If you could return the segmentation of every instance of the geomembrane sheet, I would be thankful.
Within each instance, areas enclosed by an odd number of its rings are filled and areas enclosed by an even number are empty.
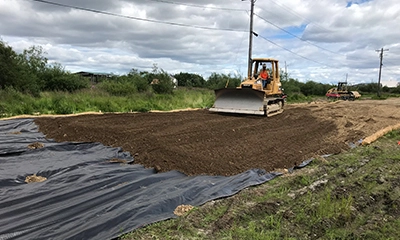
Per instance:
[[[177,171],[158,173],[153,169],[145,168],[141,165],[131,164],[110,163],[111,159],[134,161],[133,157],[127,152],[123,152],[120,148],[108,147],[98,143],[85,143],[65,142],[59,143],[45,137],[38,129],[33,119],[0,120],[0,240],[9,239],[107,239],[114,238],[140,227],[163,220],[176,217],[173,212],[180,204],[199,206],[211,200],[234,195],[241,190],[250,186],[261,184],[274,178],[281,173],[267,173],[256,168],[234,176],[188,176]],[[45,182],[26,183],[25,178],[33,174],[47,178]],[[30,149],[28,145],[36,142],[44,144],[42,148]]]

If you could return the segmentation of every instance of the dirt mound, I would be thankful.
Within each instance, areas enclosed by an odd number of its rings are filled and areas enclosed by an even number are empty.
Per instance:
[[[194,207],[190,205],[180,205],[174,210],[174,214],[178,216],[182,216],[186,214],[187,212],[191,211]]]
[[[30,149],[36,149],[43,148],[44,146],[44,144],[43,143],[35,142],[28,145],[29,150]]]
[[[100,142],[107,146],[121,147],[135,156],[135,162],[161,171],[178,170],[189,175],[235,175],[250,169],[259,168],[268,171],[293,167],[305,160],[317,155],[337,153],[348,148],[347,143],[356,141],[370,135],[384,127],[400,122],[400,101],[397,99],[388,101],[371,101],[337,102],[333,103],[321,102],[288,105],[284,113],[270,118],[245,115],[230,115],[210,113],[206,110],[164,113],[136,113],[93,115],[84,115],[62,118],[41,117],[34,120],[39,126],[39,130],[50,138],[60,141],[71,141]]]
[[[46,177],[38,176],[35,174],[33,175],[27,176],[25,180],[25,182],[29,184],[30,183],[43,182],[47,180],[47,178]]]

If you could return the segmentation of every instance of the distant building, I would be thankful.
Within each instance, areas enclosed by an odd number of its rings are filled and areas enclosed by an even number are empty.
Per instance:
[[[400,86],[400,82],[396,81],[398,80],[391,79],[389,80],[382,80],[381,82],[382,86],[386,86],[390,88],[391,88],[395,87]]]
[[[173,83],[174,87],[174,89],[176,89],[178,85],[178,81],[174,76],[170,74],[170,77]]]
[[[114,76],[113,74],[109,73],[92,72],[80,71],[82,72],[77,72],[74,74],[81,75],[83,77],[90,78],[91,83],[94,84],[100,82],[100,80],[110,78]]]

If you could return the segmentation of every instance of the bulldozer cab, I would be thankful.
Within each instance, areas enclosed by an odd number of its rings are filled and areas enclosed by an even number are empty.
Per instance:
[[[271,78],[271,74],[272,64],[271,62],[255,61],[253,63],[253,69],[254,69],[253,73],[253,77],[257,79],[258,77],[258,76],[262,70],[264,64],[266,65],[267,73],[268,71],[269,78]]]
[[[269,58],[256,58],[252,59],[252,72],[251,70],[252,75],[248,78],[254,81],[256,81],[260,77],[259,75],[262,69],[264,64],[266,65],[266,68],[268,72],[268,79],[269,81],[265,89],[259,89],[264,91],[268,94],[277,94],[281,92],[280,87],[281,87],[279,73],[279,69],[278,60],[273,59]]]
[[[338,82],[337,92],[338,91],[348,91],[348,87],[347,82]]]

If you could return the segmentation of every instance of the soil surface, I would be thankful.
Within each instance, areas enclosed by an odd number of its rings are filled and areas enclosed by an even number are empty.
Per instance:
[[[290,104],[285,106],[285,110],[282,114],[268,118],[248,115],[235,115],[212,113],[205,110],[174,112],[127,113],[121,114],[83,115],[68,117],[41,117],[34,119],[40,130],[49,138],[59,141],[100,142],[105,145],[115,147],[121,147],[125,151],[129,151],[135,159],[135,163],[161,171],[177,170],[189,175],[234,175],[255,168],[270,171],[289,168],[299,164],[303,161],[318,155],[338,153],[349,148],[349,143],[354,143],[370,135],[383,128],[400,122],[400,99],[391,99],[382,101],[361,100],[350,102],[341,101],[335,102],[314,102],[306,104]]]

